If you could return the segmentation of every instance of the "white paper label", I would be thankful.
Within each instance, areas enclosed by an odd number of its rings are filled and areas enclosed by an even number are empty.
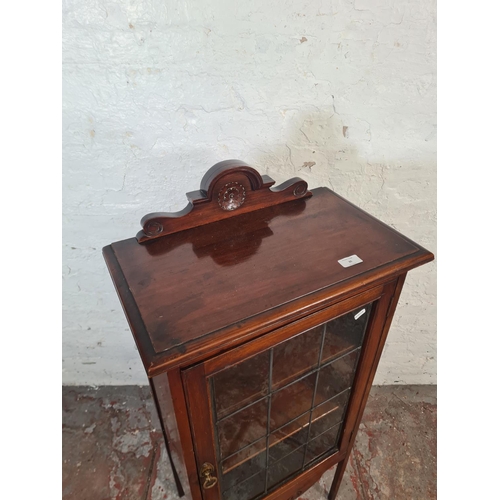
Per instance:
[[[338,260],[339,264],[345,268],[358,264],[363,262],[364,261],[357,256],[356,254],[349,256],[342,259]]]
[[[362,316],[366,311],[366,309],[363,309],[357,313],[354,317],[355,321],[356,320]]]

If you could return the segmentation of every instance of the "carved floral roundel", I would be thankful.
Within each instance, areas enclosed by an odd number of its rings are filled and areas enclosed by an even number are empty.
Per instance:
[[[224,210],[231,211],[235,210],[241,206],[244,202],[246,197],[246,191],[243,185],[237,182],[231,182],[224,185],[220,190],[218,194],[218,203],[220,207]]]

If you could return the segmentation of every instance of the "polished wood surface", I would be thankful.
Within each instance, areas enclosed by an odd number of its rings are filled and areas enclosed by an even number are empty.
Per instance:
[[[173,406],[171,390],[168,380],[167,374],[163,374],[153,379],[149,379],[151,391],[157,412],[160,420],[160,424],[175,481],[179,496],[184,496],[185,493],[182,485],[187,483],[187,475],[183,458],[178,430]]]
[[[243,359],[263,351],[274,345],[281,343],[331,319],[353,310],[362,305],[377,300],[383,295],[384,286],[377,286],[355,296],[325,308],[318,312],[309,315],[301,319],[275,330],[252,341],[246,342],[240,346],[232,349],[219,356],[212,357],[205,362],[205,370],[207,375],[212,375],[231,366],[236,364]]]
[[[240,160],[227,160],[218,163],[209,169],[201,181],[200,190],[187,193],[188,205],[181,211],[174,213],[154,213],[146,215],[141,221],[143,229],[136,236],[138,241],[142,243],[177,232],[196,227],[244,213],[250,212],[289,201],[312,196],[306,182],[299,178],[293,178],[272,189],[275,181],[268,176],[262,176],[254,169]]]
[[[188,413],[187,404],[180,369],[171,369],[168,373],[162,374],[154,378],[160,377],[160,379],[167,378],[170,388],[175,416],[176,427],[180,438],[180,442],[182,449],[182,456],[187,474],[188,478],[188,483],[183,483],[184,489],[190,488],[192,500],[202,500],[202,496],[200,488],[198,470],[194,450],[194,445]]]
[[[352,298],[347,299],[316,313],[246,343],[194,366],[181,371],[187,398],[189,418],[195,443],[196,455],[200,457],[199,462],[217,463],[217,438],[213,430],[217,428],[214,419],[217,412],[213,407],[213,402],[209,394],[216,383],[208,379],[223,374],[233,367],[241,367],[242,363],[255,357],[266,357],[270,348],[276,349],[283,344],[332,319],[353,311],[366,304],[375,302],[376,305],[367,328],[363,345],[358,372],[352,386],[350,401],[359,399],[365,388],[365,371],[371,367],[371,360],[378,344],[380,330],[385,323],[395,281],[387,285],[374,287]],[[265,424],[261,420],[265,415],[256,408],[255,414],[250,418],[243,418],[245,423],[243,427],[231,423],[229,437],[246,440],[241,444],[249,444],[255,439],[256,445],[248,449],[249,453],[242,458],[232,455],[237,461],[230,460],[226,472],[232,468],[240,466],[246,460],[250,460],[263,449],[258,437],[265,435]],[[293,396],[278,400],[274,398],[271,405],[283,418],[275,425],[278,427],[290,421],[290,425],[280,428],[284,433],[282,440],[301,430],[295,426],[293,421],[311,402],[312,390],[307,388],[302,395],[309,402],[303,406],[300,392],[295,391]],[[346,425],[352,428],[352,421],[357,415],[356,404],[350,403],[351,409],[345,417]],[[300,483],[309,484],[308,474],[315,476],[318,470],[315,465],[306,471]],[[222,498],[220,489],[217,493],[211,490],[202,493],[205,500]],[[241,396],[246,399],[243,404],[251,404],[256,399],[242,387]],[[340,443],[340,452],[333,455],[339,459],[350,443],[345,440]],[[314,414],[315,419],[324,417],[335,408],[326,408],[322,415]],[[307,385],[310,381],[306,377],[293,386]],[[279,438],[274,442],[270,441],[270,448],[278,444]],[[302,428],[306,428],[313,422],[303,422]],[[323,367],[328,362],[321,356]],[[234,380],[237,387],[239,382],[235,375]],[[269,498],[273,498],[277,492],[273,492]],[[265,395],[258,393],[257,398]],[[274,425],[270,424],[270,432]],[[348,355],[339,358],[345,359]],[[272,411],[269,416],[272,420]],[[236,451],[236,447],[230,451]]]
[[[204,490],[200,472],[207,462],[215,466],[214,474],[224,478],[227,493],[228,477],[239,487],[240,471],[255,488],[264,476],[268,500],[291,500],[313,485],[328,468],[338,463],[329,498],[336,497],[407,272],[435,258],[430,252],[326,188],[308,191],[306,182],[296,177],[273,189],[274,181],[239,160],[231,160],[214,165],[201,180],[200,190],[188,194],[189,205],[179,213],[152,213],[142,219],[143,230],[136,237],[114,243],[102,250],[150,381],[179,490],[190,488],[193,500],[219,500],[223,494],[219,484]],[[361,331],[350,323],[328,323],[334,318],[356,315],[366,305],[366,322]],[[291,474],[283,484],[274,472],[276,463],[290,459]],[[266,463],[271,469],[263,476],[252,469],[261,455],[267,453]],[[356,254],[363,262],[344,269],[338,260]],[[294,456],[304,447],[303,462],[297,465]],[[265,400],[271,401],[266,412],[259,410]],[[262,392],[265,382],[271,393]]]
[[[338,293],[391,277],[433,259],[432,254],[326,188],[312,190],[313,197],[288,202],[159,238],[142,245],[134,238],[114,243],[103,250],[115,283],[124,283],[119,291],[147,370],[152,375],[156,366],[167,367],[176,360],[205,347],[211,349],[218,340],[226,341],[233,335],[240,335],[243,328],[263,327],[269,319],[275,323],[281,318],[286,323],[289,312],[311,304],[317,296],[333,297]],[[357,254],[364,262],[347,268],[341,266],[337,260]],[[140,309],[140,319],[136,313]]]

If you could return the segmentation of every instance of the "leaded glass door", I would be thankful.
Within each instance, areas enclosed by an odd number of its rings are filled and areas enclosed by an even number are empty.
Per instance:
[[[190,405],[205,404],[211,415],[211,421],[204,426],[198,422],[193,427],[198,462],[214,461],[208,464],[213,467],[212,480],[202,482],[204,500],[256,500],[265,496],[292,477],[338,451],[340,433],[349,401],[359,359],[373,304],[366,303],[346,313],[281,340],[279,336],[274,344],[263,349],[264,340],[252,341],[249,346],[236,349],[189,370],[190,374],[185,378]]]

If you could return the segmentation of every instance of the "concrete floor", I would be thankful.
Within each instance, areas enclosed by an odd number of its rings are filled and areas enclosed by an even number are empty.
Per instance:
[[[101,388],[75,387],[63,387],[63,500],[171,500],[178,499],[153,402],[148,387],[122,386]],[[419,500],[436,498],[436,386],[385,386],[372,389],[350,461],[336,500]],[[317,484],[300,497],[301,500],[325,499],[334,473],[334,469],[326,472]]]

